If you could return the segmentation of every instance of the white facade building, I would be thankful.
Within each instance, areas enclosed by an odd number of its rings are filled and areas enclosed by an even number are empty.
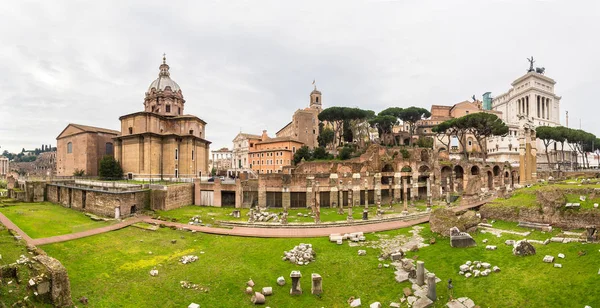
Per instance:
[[[232,151],[227,148],[222,148],[218,150],[211,151],[211,170],[214,169],[216,170],[218,174],[222,172],[226,172],[232,165],[233,158]]]
[[[0,157],[0,175],[5,175],[9,173],[9,160],[7,157],[1,156]]]
[[[261,136],[257,135],[249,134],[240,132],[233,140],[233,147],[232,154],[233,158],[232,165],[228,171],[229,174],[237,176],[239,173],[246,172],[250,174],[254,174],[254,173],[250,166],[249,151],[254,148],[254,144],[261,141]]]
[[[541,73],[531,70],[524,75],[515,80],[508,91],[492,99],[491,110],[502,112],[501,117],[509,128],[509,135],[502,137],[494,137],[488,138],[487,149],[489,160],[500,162],[508,161],[512,164],[519,162],[519,131],[525,121],[534,127],[543,126],[560,126],[560,103],[561,97],[554,94],[554,86],[557,82]],[[536,147],[538,163],[546,163],[546,158],[543,143],[538,139]]]

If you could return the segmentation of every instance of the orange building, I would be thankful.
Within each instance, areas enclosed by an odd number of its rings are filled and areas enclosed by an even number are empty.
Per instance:
[[[293,158],[296,151],[297,150],[304,145],[304,144],[290,137],[285,137],[269,138],[265,129],[259,142],[255,143],[254,148],[250,148],[249,154],[250,166],[251,169],[259,174],[276,173],[281,173],[284,166],[288,166],[292,164]]]

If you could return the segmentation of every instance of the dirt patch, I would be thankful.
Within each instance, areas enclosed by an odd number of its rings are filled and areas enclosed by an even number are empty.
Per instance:
[[[440,208],[433,211],[430,216],[430,226],[432,231],[440,234],[446,237],[450,235],[450,228],[456,227],[463,232],[472,232],[476,230],[476,227],[480,220],[474,211],[467,211],[463,214],[457,216],[455,212],[451,210],[443,208]]]
[[[564,191],[559,189],[541,189],[536,191],[536,196],[537,202],[543,207],[549,207],[553,209],[557,209],[562,207],[566,204],[567,200],[566,195]]]

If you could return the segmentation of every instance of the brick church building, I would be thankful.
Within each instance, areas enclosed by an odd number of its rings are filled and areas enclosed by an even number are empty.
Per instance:
[[[87,175],[97,175],[97,164],[104,155],[114,155],[115,159],[120,162],[126,177],[130,179],[161,179],[192,178],[209,174],[209,148],[210,142],[204,139],[206,122],[193,115],[185,115],[184,110],[185,100],[178,84],[170,78],[169,67],[164,56],[158,78],[151,83],[145,95],[143,111],[125,115],[120,117],[121,127],[120,132],[98,128],[83,131],[76,135],[61,134],[57,139],[59,158],[57,162],[59,176],[71,176],[74,169],[84,169]],[[88,146],[74,146],[72,140],[76,136],[98,135],[101,131],[106,138],[101,139],[102,145]]]

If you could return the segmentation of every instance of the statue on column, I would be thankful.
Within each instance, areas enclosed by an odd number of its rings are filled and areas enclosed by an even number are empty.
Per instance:
[[[535,61],[534,60],[533,56],[530,57],[532,58],[527,58],[528,62],[529,60],[530,66],[527,72],[533,72],[535,71],[533,65]]]

